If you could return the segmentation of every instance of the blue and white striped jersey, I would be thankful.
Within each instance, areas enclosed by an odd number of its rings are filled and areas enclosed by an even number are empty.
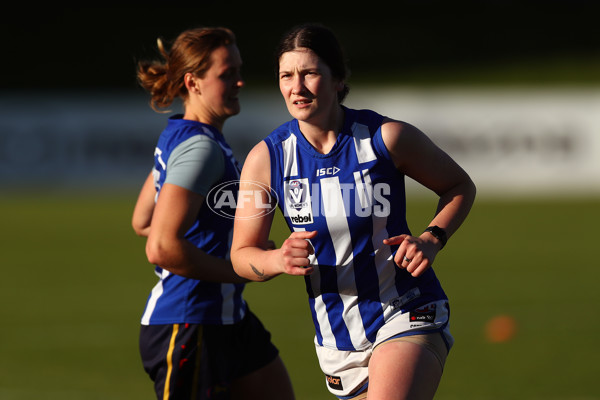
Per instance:
[[[306,288],[316,332],[316,341],[319,345],[340,350],[363,350],[374,342],[378,330],[394,313],[409,311],[435,300],[447,298],[432,268],[417,279],[395,265],[392,257],[398,246],[386,246],[382,242],[385,238],[410,232],[406,221],[404,176],[396,169],[382,140],[381,125],[384,117],[370,110],[354,110],[345,107],[345,124],[332,150],[327,154],[318,153],[303,136],[295,119],[283,124],[265,139],[271,158],[271,186],[278,196],[279,204],[291,231],[317,230],[318,234],[311,242],[316,251],[310,262],[315,266],[315,272],[306,278]]]
[[[240,321],[246,313],[247,305],[242,296],[244,284],[237,284],[206,282],[182,277],[156,266],[155,270],[160,279],[149,296],[142,319],[142,325],[185,323],[220,324],[231,324]],[[164,183],[168,173],[169,158],[178,145],[197,135],[205,135],[218,144],[223,154],[225,168],[221,179],[214,183],[214,187],[224,182],[239,181],[240,168],[223,136],[213,127],[199,122],[182,119],[181,114],[170,118],[158,141],[155,153],[154,177],[158,195]],[[223,217],[212,211],[206,201],[201,208],[196,221],[186,234],[186,239],[209,254],[223,258],[229,258],[233,226],[233,220]],[[232,191],[237,187],[231,186]]]

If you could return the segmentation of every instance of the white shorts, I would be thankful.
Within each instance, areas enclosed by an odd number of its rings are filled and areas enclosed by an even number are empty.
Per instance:
[[[367,349],[356,351],[347,351],[327,348],[319,345],[315,342],[316,351],[320,366],[325,375],[327,387],[331,393],[341,399],[354,397],[367,389],[368,383],[368,364],[375,347],[384,342],[401,336],[424,335],[439,332],[445,343],[447,352],[455,341],[449,331],[449,307],[447,299],[429,303],[414,310],[395,314],[377,332],[376,340]],[[445,358],[445,354],[441,356],[436,354],[442,363]]]

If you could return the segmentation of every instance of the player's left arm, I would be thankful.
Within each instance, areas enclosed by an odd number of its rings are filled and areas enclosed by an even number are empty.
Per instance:
[[[397,169],[402,173],[418,182],[436,193],[439,197],[437,209],[433,218],[427,226],[437,226],[445,231],[446,238],[450,238],[458,229],[466,218],[474,202],[476,191],[475,185],[465,170],[458,165],[452,158],[416,127],[404,122],[388,120],[382,125],[382,138]],[[396,244],[400,245],[395,257],[396,263],[407,270],[415,276],[419,275],[431,265],[437,253],[444,246],[439,238],[428,232],[424,232],[418,236],[402,235],[385,240],[385,244]],[[406,262],[404,256],[411,261]]]

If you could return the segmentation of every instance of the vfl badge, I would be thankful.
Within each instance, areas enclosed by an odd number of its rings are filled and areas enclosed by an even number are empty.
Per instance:
[[[343,390],[343,386],[341,381],[341,377],[335,376],[326,375],[326,379],[328,384],[330,388],[337,390]]]
[[[313,223],[311,200],[308,179],[295,179],[284,183],[285,202],[288,215],[293,224],[302,225]]]

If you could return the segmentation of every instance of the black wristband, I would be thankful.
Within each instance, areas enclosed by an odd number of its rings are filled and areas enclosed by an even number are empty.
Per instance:
[[[447,241],[447,236],[445,230],[437,226],[430,226],[426,228],[424,232],[428,232],[430,233],[442,243],[442,248],[446,245]]]

